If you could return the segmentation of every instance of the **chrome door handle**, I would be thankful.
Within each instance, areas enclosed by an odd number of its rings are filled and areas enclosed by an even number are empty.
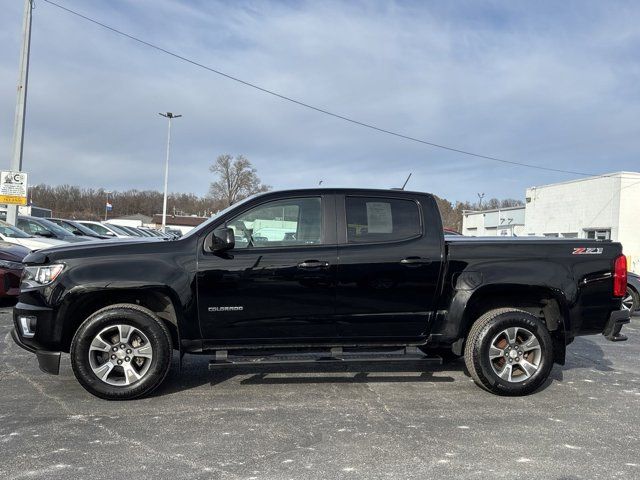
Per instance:
[[[426,258],[416,257],[409,257],[402,259],[400,262],[401,264],[410,267],[416,267],[430,264],[431,260]]]
[[[311,260],[307,260],[298,264],[298,268],[309,269],[311,269],[328,268],[330,264],[326,261]]]

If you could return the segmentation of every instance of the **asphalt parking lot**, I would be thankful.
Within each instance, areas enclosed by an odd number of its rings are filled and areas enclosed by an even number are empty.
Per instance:
[[[427,372],[389,371],[370,373],[324,371],[307,373],[234,374],[208,371],[206,357],[186,357],[182,374],[178,374],[177,359],[164,385],[150,398],[122,403],[102,401],[87,394],[74,379],[67,357],[63,359],[61,376],[50,376],[39,372],[35,357],[16,346],[10,338],[10,308],[0,309],[0,479],[119,478],[249,479],[506,478],[583,479],[640,478],[640,316],[622,330],[631,338],[625,343],[610,343],[600,336],[578,338],[569,348],[567,366],[554,368],[551,381],[534,395],[520,398],[500,398],[478,389],[465,374],[462,361]]]

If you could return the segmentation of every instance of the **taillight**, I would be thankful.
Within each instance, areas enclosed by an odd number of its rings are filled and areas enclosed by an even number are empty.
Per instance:
[[[614,260],[613,281],[613,295],[616,297],[622,297],[626,294],[627,282],[627,260],[624,255],[620,255]]]

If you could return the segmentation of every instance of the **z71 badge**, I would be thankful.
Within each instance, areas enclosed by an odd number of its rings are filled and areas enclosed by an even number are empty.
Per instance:
[[[603,248],[599,247],[600,248],[592,247],[589,248],[585,247],[577,247],[579,248],[574,248],[572,254],[574,255],[591,254],[595,254],[595,255],[604,253],[603,252]]]

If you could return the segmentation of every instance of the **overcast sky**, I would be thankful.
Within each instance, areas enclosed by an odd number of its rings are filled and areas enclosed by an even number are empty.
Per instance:
[[[597,173],[640,169],[640,3],[636,1],[499,1],[316,2],[120,0],[55,0],[65,6],[219,70],[333,112],[422,139],[492,156],[554,168]],[[433,192],[452,200],[475,200],[477,191],[489,197],[523,198],[525,187],[578,178],[572,175],[511,166],[452,153],[361,128],[261,93],[121,37],[39,0],[35,0],[24,165],[32,183],[68,184],[118,189],[162,189],[166,123],[157,113],[166,110],[185,115],[174,122],[170,190],[204,195],[212,178],[207,166],[221,153],[244,154],[254,163],[263,181],[278,189],[316,186],[321,179],[324,186],[400,187],[409,172],[413,172],[409,188]],[[23,1],[0,0],[0,156],[2,168],[9,168]]]

